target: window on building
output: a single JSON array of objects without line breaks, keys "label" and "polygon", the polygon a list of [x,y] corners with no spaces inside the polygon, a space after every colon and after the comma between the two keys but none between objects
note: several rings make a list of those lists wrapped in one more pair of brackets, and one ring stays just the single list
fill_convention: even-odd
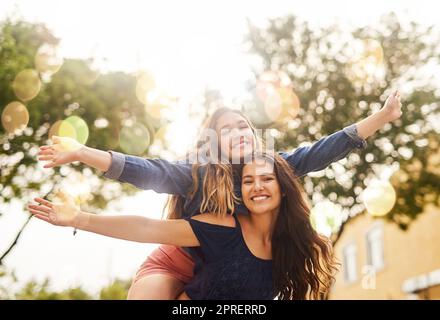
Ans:
[{"label": "window on building", "polygon": [[356,281],[357,279],[357,249],[355,244],[349,244],[344,247],[343,252],[343,263],[344,277],[345,281],[350,283]]},{"label": "window on building", "polygon": [[367,250],[367,263],[372,266],[377,270],[382,269],[384,265],[384,253],[383,234],[383,230],[382,226],[376,226],[368,232],[366,236]]}]

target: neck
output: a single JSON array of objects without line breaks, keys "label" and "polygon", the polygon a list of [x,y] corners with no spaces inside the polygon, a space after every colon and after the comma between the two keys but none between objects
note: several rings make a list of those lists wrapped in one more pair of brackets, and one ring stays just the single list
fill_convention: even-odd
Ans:
[{"label": "neck", "polygon": [[252,228],[261,239],[265,242],[271,242],[272,236],[279,210],[270,211],[264,214],[252,214],[252,211],[249,215],[249,223]]}]

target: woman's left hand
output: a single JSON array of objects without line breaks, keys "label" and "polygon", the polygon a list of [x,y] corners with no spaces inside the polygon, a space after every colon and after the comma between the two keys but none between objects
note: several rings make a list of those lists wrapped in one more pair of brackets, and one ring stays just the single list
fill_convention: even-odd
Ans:
[{"label": "woman's left hand", "polygon": [[40,198],[33,199],[40,204],[39,205],[31,204],[28,205],[28,209],[32,215],[39,219],[47,222],[54,225],[61,226],[68,226],[75,227],[77,219],[80,213],[80,209],[72,197],[61,192],[57,195],[60,198],[60,202],[54,203],[44,199]]},{"label": "woman's left hand", "polygon": [[396,120],[401,117],[402,113],[402,104],[400,100],[400,95],[399,91],[396,90],[387,98],[384,105],[380,111],[381,112],[385,115],[389,123],[390,122]]}]

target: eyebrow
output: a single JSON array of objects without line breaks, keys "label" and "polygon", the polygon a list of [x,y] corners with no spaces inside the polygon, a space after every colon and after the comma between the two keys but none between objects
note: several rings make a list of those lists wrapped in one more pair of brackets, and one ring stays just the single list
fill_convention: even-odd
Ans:
[{"label": "eyebrow", "polygon": [[255,175],[247,175],[243,177],[243,179],[247,178],[251,178],[255,176],[275,176],[275,174],[273,173],[261,173],[263,174]]},{"label": "eyebrow", "polygon": [[[246,121],[242,120],[240,120],[236,122],[236,125],[246,124],[247,125]],[[231,127],[230,124],[227,124],[223,126],[219,129],[221,130],[224,129],[228,127],[230,128]]]}]

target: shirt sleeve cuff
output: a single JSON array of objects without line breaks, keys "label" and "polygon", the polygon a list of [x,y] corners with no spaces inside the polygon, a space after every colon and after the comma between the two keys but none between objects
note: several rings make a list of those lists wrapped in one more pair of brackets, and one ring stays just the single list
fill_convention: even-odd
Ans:
[{"label": "shirt sleeve cuff", "polygon": [[111,179],[118,180],[121,175],[124,168],[125,162],[125,158],[124,154],[117,152],[109,150],[108,151],[111,155],[111,164],[107,172],[104,173],[104,177]]},{"label": "shirt sleeve cuff", "polygon": [[365,149],[367,147],[367,143],[365,139],[362,138],[358,135],[357,128],[356,124],[352,124],[352,125],[345,127],[343,130],[352,140],[357,148],[361,149]]}]

